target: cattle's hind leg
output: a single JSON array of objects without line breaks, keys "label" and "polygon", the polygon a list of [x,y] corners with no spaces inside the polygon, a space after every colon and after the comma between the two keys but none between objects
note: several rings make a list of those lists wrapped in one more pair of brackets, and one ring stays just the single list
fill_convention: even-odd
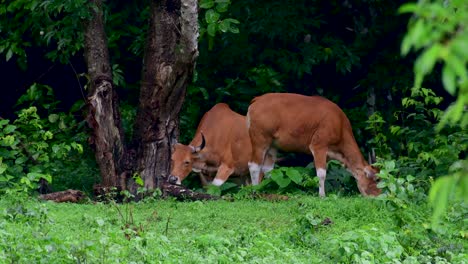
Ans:
[{"label": "cattle's hind leg", "polygon": [[[275,168],[274,167],[276,160],[277,155],[277,151],[274,147],[270,147],[266,153],[262,167],[262,173],[264,174],[263,176],[267,177],[267,173],[268,173]],[[261,178],[260,181],[261,183]]]},{"label": "cattle's hind leg", "polygon": [[212,184],[217,186],[221,186],[229,177],[234,171],[234,169],[224,164],[221,164],[221,165],[218,169],[216,176],[213,181]]},{"label": "cattle's hind leg", "polygon": [[326,164],[327,158],[327,147],[319,146],[311,146],[310,149],[314,157],[314,162],[316,170],[317,177],[319,178],[319,193],[320,197],[325,197],[325,184],[326,174],[327,162]]},{"label": "cattle's hind leg", "polygon": [[258,146],[252,146],[252,155],[250,161],[249,163],[248,161],[249,170],[250,172],[252,185],[257,185],[260,183],[262,176],[261,174],[262,170],[262,165],[263,165],[266,153],[269,146],[264,144],[262,144]]},{"label": "cattle's hind leg", "polygon": [[270,147],[271,143],[271,139],[265,136],[260,133],[260,134],[253,132],[254,128],[251,127],[249,130],[249,133],[252,145],[252,153],[250,161],[248,164],[251,177],[252,185],[258,185],[260,182],[262,177],[261,173],[267,151]]}]

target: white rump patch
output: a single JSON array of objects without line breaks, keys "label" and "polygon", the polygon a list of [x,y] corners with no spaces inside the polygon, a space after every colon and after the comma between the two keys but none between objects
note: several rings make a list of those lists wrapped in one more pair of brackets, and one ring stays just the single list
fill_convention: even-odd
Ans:
[{"label": "white rump patch", "polygon": [[251,177],[252,185],[258,185],[259,183],[259,176],[261,168],[259,165],[253,162],[249,162],[248,164]]},{"label": "white rump patch", "polygon": [[212,183],[212,184],[216,186],[220,186],[226,181],[224,181],[220,179],[214,179]]}]

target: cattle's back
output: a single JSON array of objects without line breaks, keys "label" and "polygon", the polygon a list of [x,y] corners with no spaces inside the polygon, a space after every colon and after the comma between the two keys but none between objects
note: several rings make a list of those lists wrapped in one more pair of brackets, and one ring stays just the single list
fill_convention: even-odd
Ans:
[{"label": "cattle's back", "polygon": [[274,138],[277,145],[284,150],[291,151],[309,152],[308,146],[314,141],[318,141],[324,139],[331,141],[332,144],[340,140],[342,136],[342,127],[349,122],[343,112],[337,105],[325,98],[318,96],[306,96],[297,94],[285,93],[271,93],[260,96],[254,99],[249,108],[248,114],[249,122],[258,129]]}]

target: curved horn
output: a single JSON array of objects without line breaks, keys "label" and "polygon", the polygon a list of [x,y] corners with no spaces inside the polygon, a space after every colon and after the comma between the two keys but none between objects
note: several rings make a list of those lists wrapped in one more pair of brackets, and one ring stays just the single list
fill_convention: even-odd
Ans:
[{"label": "curved horn", "polygon": [[376,161],[375,148],[371,148],[371,151],[368,152],[368,162],[369,164],[373,164],[377,162]]},{"label": "curved horn", "polygon": [[192,153],[196,153],[200,151],[204,148],[206,143],[205,138],[203,134],[204,133],[201,133],[202,139],[202,141],[200,145],[196,147],[191,146],[192,148]]}]

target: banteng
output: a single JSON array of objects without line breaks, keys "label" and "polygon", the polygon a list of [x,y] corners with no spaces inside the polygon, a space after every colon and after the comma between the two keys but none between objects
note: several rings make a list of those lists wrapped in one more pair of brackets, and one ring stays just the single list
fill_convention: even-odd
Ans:
[{"label": "banteng", "polygon": [[232,111],[229,106],[223,103],[219,103],[214,106],[205,114],[200,122],[194,137],[189,145],[177,144],[173,147],[171,177],[179,183],[192,171],[199,173],[203,185],[208,184],[208,178],[216,173],[212,184],[219,186],[223,184],[231,175],[244,176],[241,180],[242,184],[246,182],[249,173],[248,166],[251,150],[251,146],[246,125],[246,117]]},{"label": "banteng", "polygon": [[[324,98],[317,96],[307,96],[285,93],[269,93],[253,99],[247,114],[247,124],[252,146],[252,154],[249,163],[252,184],[258,184],[262,179],[262,173],[266,173],[273,169],[277,149],[289,152],[301,152],[313,155],[317,175],[319,179],[319,195],[325,197],[325,190],[324,186],[326,175],[327,157],[342,162],[351,173],[357,181],[359,191],[364,195],[379,195],[381,190],[377,188],[376,169],[368,164],[361,153],[355,140],[350,122],[342,110],[334,103]],[[270,157],[265,159],[266,155]]]}]

